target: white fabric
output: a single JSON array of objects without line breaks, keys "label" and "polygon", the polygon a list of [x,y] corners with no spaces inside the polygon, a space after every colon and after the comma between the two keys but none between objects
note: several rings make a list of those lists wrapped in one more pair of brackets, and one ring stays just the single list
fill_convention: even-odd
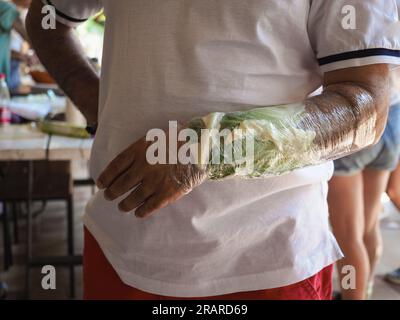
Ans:
[{"label": "white fabric", "polygon": [[46,5],[51,5],[55,7],[58,12],[57,19],[60,22],[69,26],[74,27],[78,26],[81,23],[89,18],[93,15],[98,12],[102,9],[102,1],[100,0],[43,0],[41,1]]},{"label": "white fabric", "polygon": [[[95,178],[114,157],[152,128],[168,127],[168,120],[185,120],[215,111],[230,111],[267,105],[293,103],[303,100],[322,84],[322,71],[316,59],[345,52],[380,47],[393,50],[400,50],[398,16],[389,10],[394,8],[394,0],[346,0],[324,1],[294,0],[151,0],[104,0],[107,19],[101,88],[99,126],[91,159],[91,174]],[[112,265],[125,283],[145,291],[168,296],[205,296],[278,287],[297,282],[313,275],[342,256],[337,244],[329,230],[326,198],[327,182],[333,173],[332,163],[298,170],[283,176],[261,179],[246,180],[235,178],[224,181],[206,182],[181,200],[145,220],[117,211],[116,202],[106,202],[101,191],[90,200],[86,209],[85,224],[97,240]],[[98,1],[52,1],[70,16],[79,10],[85,13],[99,11]],[[358,8],[358,31],[342,29],[340,7],[352,3]],[[381,55],[362,59],[346,59],[346,67],[383,62],[400,63],[399,57]],[[324,65],[325,70],[344,67],[337,62]]]}]

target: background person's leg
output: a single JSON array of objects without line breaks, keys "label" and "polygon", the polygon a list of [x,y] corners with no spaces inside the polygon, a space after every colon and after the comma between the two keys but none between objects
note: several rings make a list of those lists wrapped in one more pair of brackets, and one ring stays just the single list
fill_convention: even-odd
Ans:
[{"label": "background person's leg", "polygon": [[[370,272],[368,254],[363,241],[364,229],[364,212],[363,189],[363,177],[361,173],[350,176],[337,176],[330,180],[328,197],[331,225],[335,236],[345,256],[345,258],[337,262],[338,273],[339,277],[341,290],[343,299],[347,300],[364,299],[368,279]],[[346,265],[350,265],[354,267],[356,271],[356,285],[355,289],[343,289],[341,283],[345,275],[341,272]]]},{"label": "background person's leg", "polygon": [[[391,173],[387,189],[386,191],[390,199],[400,212],[400,161],[396,169],[396,170]],[[395,284],[400,285],[400,268],[397,269],[385,275],[385,279],[390,282]]]},{"label": "background person's leg", "polygon": [[399,163],[396,169],[396,170],[391,173],[389,181],[386,192],[391,200],[395,205],[398,209],[400,212],[400,163]]},{"label": "background person's leg", "polygon": [[[379,215],[381,211],[381,195],[386,189],[389,178],[390,172],[373,169],[366,169],[363,171],[364,191],[364,208],[365,220],[364,243],[368,253],[370,268],[369,282],[372,286],[375,267],[381,256],[383,248],[383,244],[379,222]],[[371,295],[369,291],[367,295]]]}]

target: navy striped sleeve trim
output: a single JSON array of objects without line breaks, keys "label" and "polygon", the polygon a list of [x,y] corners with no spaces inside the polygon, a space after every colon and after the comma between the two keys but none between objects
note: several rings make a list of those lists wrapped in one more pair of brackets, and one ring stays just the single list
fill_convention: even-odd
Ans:
[{"label": "navy striped sleeve trim", "polygon": [[56,14],[60,17],[65,19],[74,23],[80,23],[84,22],[88,20],[88,18],[86,19],[78,19],[71,17],[64,13],[60,11],[54,6],[50,0],[46,0],[46,3],[49,5],[53,6],[55,8]]},{"label": "navy striped sleeve trim", "polygon": [[368,49],[356,51],[346,52],[338,54],[325,57],[318,59],[318,62],[320,66],[340,61],[375,56],[388,56],[400,58],[400,50],[395,50],[380,48],[376,48],[372,49]]}]

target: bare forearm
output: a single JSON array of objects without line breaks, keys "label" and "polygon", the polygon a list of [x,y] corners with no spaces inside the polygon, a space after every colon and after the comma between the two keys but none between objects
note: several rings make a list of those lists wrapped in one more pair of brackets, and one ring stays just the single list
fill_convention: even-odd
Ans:
[{"label": "bare forearm", "polygon": [[42,17],[41,11],[42,5],[41,0],[34,0],[28,14],[26,23],[27,31],[37,55],[50,74],[54,78],[61,88],[71,99],[83,113],[90,124],[97,122],[98,103],[99,87],[99,78],[97,74],[86,57],[77,38],[73,29],[61,24],[57,23],[56,29],[52,29],[44,30],[41,25]]}]

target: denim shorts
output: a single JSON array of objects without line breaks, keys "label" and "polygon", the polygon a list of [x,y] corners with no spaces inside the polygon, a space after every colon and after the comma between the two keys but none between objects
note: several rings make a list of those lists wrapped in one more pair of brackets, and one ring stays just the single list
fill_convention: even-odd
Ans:
[{"label": "denim shorts", "polygon": [[394,105],[390,108],[387,126],[379,142],[375,145],[362,150],[356,153],[334,161],[335,173],[336,176],[347,176],[352,175],[367,168],[385,171],[393,171],[396,167],[400,158],[400,103]]}]

